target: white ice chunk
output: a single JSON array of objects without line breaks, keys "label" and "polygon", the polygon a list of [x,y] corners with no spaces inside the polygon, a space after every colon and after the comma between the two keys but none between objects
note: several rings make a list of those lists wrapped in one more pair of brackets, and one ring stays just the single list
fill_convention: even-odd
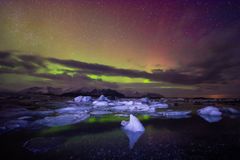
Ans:
[{"label": "white ice chunk", "polygon": [[88,103],[92,101],[92,98],[89,96],[79,96],[74,98],[74,102],[81,103]]},{"label": "white ice chunk", "polygon": [[133,105],[135,103],[132,101],[119,101],[121,102],[117,102],[116,105]]},{"label": "white ice chunk", "polygon": [[145,131],[140,131],[134,132],[129,130],[123,129],[124,132],[127,136],[129,140],[129,148],[132,149],[138,140],[144,132]]},{"label": "white ice chunk", "polygon": [[119,111],[128,111],[129,110],[129,106],[123,105],[121,106],[115,106],[111,108],[112,110]]},{"label": "white ice chunk", "polygon": [[54,111],[57,112],[59,114],[76,114],[79,113],[77,114],[86,113],[89,109],[90,111],[90,107],[67,107],[63,108],[57,109]]},{"label": "white ice chunk", "polygon": [[111,114],[113,112],[107,111],[93,111],[89,114],[94,115],[100,115]]},{"label": "white ice chunk", "polygon": [[129,106],[129,110],[132,111],[147,111],[145,112],[149,111],[150,107],[148,105],[144,104],[139,104],[135,105],[136,104]]},{"label": "white ice chunk", "polygon": [[122,121],[121,124],[124,128],[125,129],[133,132],[144,131],[145,129],[144,127],[138,119],[138,118],[134,116],[133,116],[131,113],[129,122],[125,121]]},{"label": "white ice chunk", "polygon": [[240,111],[234,108],[230,107],[224,107],[220,109],[222,112],[229,114],[240,114]]},{"label": "white ice chunk", "polygon": [[50,127],[57,126],[61,126],[73,124],[80,122],[88,118],[90,116],[87,114],[64,114],[66,115],[62,115],[53,117],[46,117],[42,119],[35,121],[34,124],[46,126]]},{"label": "white ice chunk", "polygon": [[168,104],[164,103],[155,103],[149,106],[151,107],[163,109],[168,108]]},{"label": "white ice chunk", "polygon": [[141,97],[140,102],[147,104],[151,102],[150,101],[149,98],[145,97],[146,98],[142,98]]},{"label": "white ice chunk", "polygon": [[222,114],[217,107],[209,106],[198,110],[197,112],[205,121],[206,119],[206,121],[211,123],[220,121],[222,118],[222,116],[221,118]]},{"label": "white ice chunk", "polygon": [[163,116],[167,118],[176,118],[174,119],[183,118],[188,118],[190,113],[192,112],[190,111],[166,111],[164,112],[159,112],[157,113],[161,116]]},{"label": "white ice chunk", "polygon": [[109,101],[107,102],[111,101],[106,97],[103,95],[102,95],[96,100],[99,101]]},{"label": "white ice chunk", "polygon": [[209,106],[204,108],[198,110],[198,112],[197,110],[198,114],[202,115],[215,116],[221,116],[222,114],[218,108],[217,107]]},{"label": "white ice chunk", "polygon": [[26,120],[34,118],[31,116],[23,116],[18,118],[20,120]]},{"label": "white ice chunk", "polygon": [[108,106],[108,102],[106,101],[94,101],[93,104],[96,108],[97,107]]}]

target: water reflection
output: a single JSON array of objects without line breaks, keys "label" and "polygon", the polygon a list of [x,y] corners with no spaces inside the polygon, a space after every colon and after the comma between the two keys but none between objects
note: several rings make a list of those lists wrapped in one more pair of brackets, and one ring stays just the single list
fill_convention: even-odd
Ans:
[{"label": "water reflection", "polygon": [[129,140],[129,147],[131,150],[142,135],[144,132],[145,131],[140,131],[134,132],[129,130],[123,129],[122,130],[127,136]]},{"label": "water reflection", "polygon": [[210,123],[218,122],[223,118],[220,116],[212,116],[204,115],[200,115],[200,117],[201,117],[205,120]]}]

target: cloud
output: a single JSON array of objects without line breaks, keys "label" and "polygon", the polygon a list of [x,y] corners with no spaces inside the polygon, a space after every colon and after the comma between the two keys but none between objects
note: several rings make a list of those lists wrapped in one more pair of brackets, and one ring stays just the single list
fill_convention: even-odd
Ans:
[{"label": "cloud", "polygon": [[[83,86],[102,87],[111,88],[141,88],[144,90],[149,90],[153,89],[158,92],[164,92],[168,94],[174,93],[178,95],[181,90],[187,89],[184,93],[193,95],[197,92],[202,95],[207,94],[214,94],[219,93],[223,94],[240,95],[240,91],[236,90],[240,85],[239,78],[240,80],[240,60],[239,56],[240,50],[239,40],[240,34],[239,24],[234,27],[214,31],[203,37],[197,43],[195,49],[191,44],[189,48],[183,47],[183,50],[179,50],[179,55],[175,55],[176,59],[190,59],[186,62],[182,61],[178,67],[171,69],[164,70],[160,69],[154,69],[150,72],[136,70],[116,68],[115,67],[99,64],[95,64],[78,61],[46,57],[42,57],[37,55],[32,55],[16,54],[13,52],[0,52],[0,76],[7,74],[19,74],[32,76],[41,78],[45,78],[63,86],[69,84],[80,87]],[[95,80],[88,77],[88,74],[111,76],[120,76],[132,78],[144,78],[150,80],[151,84],[128,84],[111,83],[105,82],[101,79]],[[189,88],[195,88],[194,91],[189,91]]]}]

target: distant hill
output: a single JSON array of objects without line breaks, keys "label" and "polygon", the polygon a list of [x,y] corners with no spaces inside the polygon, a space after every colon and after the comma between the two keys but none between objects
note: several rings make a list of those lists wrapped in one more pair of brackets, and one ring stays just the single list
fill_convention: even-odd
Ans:
[{"label": "distant hill", "polygon": [[153,98],[163,98],[164,96],[160,94],[154,93],[150,93],[132,92],[126,92],[122,93],[118,91],[111,89],[92,89],[88,88],[74,89],[70,89],[64,90],[60,88],[48,87],[31,87],[20,91],[19,93],[24,94],[38,94],[53,95],[66,96],[75,97],[80,95],[85,96],[100,97],[98,96],[102,95],[106,96],[111,99],[120,98],[140,98],[144,97]]},{"label": "distant hill", "polygon": [[68,92],[61,94],[64,96],[77,96],[82,95],[96,97],[100,97],[98,96],[103,95],[113,99],[117,97],[118,98],[124,98],[125,96],[125,95],[117,91],[110,89],[94,89],[90,91],[85,89],[81,89],[77,90]]},{"label": "distant hill", "polygon": [[160,94],[156,93],[143,93],[135,91],[136,92],[127,91],[129,92],[125,92],[123,93],[127,96],[125,97],[134,98],[141,98],[146,97],[154,99],[160,98],[164,98],[164,96]]}]

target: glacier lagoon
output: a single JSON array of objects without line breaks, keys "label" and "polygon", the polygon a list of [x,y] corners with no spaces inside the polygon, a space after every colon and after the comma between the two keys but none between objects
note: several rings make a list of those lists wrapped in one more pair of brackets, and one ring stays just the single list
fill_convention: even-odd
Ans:
[{"label": "glacier lagoon", "polygon": [[[227,105],[214,107],[210,105],[204,104],[196,106],[190,106],[184,102],[180,105],[172,105],[170,101],[143,99],[124,99],[110,100],[104,97],[94,99],[87,97],[79,97],[76,102],[72,99],[51,102],[55,107],[42,107],[35,109],[22,106],[9,107],[2,108],[0,112],[1,117],[0,140],[1,153],[10,159],[15,157],[27,159],[114,159],[237,159],[240,146],[240,122],[238,106]],[[125,130],[121,125],[121,121],[129,121],[129,114],[135,115],[144,127],[144,130],[138,131]]]}]

